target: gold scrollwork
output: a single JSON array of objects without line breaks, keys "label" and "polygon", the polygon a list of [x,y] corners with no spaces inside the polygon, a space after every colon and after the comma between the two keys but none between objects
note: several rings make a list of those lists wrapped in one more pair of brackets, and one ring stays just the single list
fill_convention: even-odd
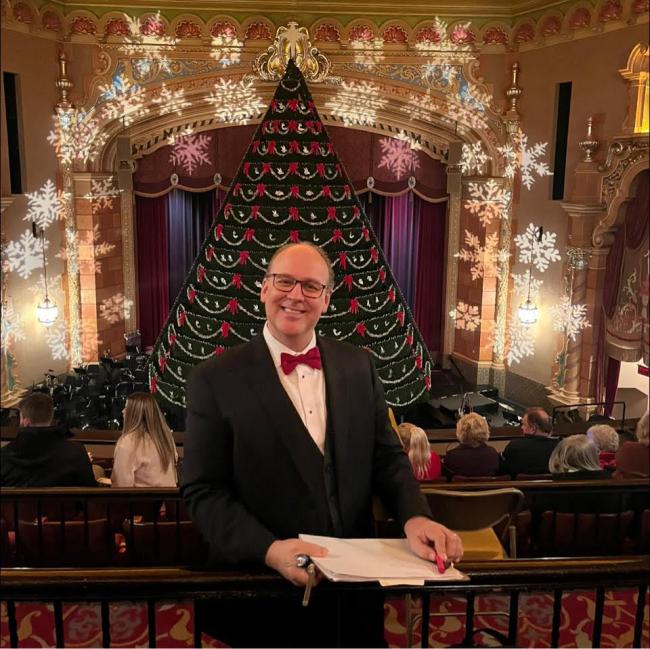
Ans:
[{"label": "gold scrollwork", "polygon": [[282,78],[288,63],[291,58],[309,82],[321,82],[328,76],[331,66],[330,61],[316,48],[311,46],[308,30],[304,27],[299,27],[298,22],[290,21],[287,26],[282,26],[277,29],[273,45],[257,57],[253,63],[253,68],[256,74],[261,78],[268,81],[276,81]]}]

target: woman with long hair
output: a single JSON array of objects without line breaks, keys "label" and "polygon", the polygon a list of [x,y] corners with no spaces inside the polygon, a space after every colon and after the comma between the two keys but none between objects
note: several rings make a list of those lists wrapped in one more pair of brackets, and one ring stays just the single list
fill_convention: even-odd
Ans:
[{"label": "woman with long hair", "polygon": [[112,485],[119,487],[172,487],[177,485],[176,466],[177,454],[172,433],[155,399],[149,393],[137,392],[131,394],[127,399],[124,411],[124,424],[122,433],[115,446],[113,469],[111,476]]},{"label": "woman with long hair", "polygon": [[431,451],[428,439],[424,430],[408,422],[404,422],[398,426],[398,433],[404,449],[408,456],[417,480],[422,481],[428,481],[437,479],[441,473],[441,462],[439,456],[433,451]]}]

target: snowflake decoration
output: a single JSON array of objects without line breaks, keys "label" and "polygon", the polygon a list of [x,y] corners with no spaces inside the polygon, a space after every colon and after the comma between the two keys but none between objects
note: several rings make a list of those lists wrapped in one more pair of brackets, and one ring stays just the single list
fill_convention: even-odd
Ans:
[{"label": "snowflake decoration", "polygon": [[100,305],[99,310],[100,317],[112,324],[116,323],[129,317],[133,302],[121,293],[117,293],[109,298],[103,300]]},{"label": "snowflake decoration", "polygon": [[[148,29],[143,33],[143,25],[137,17],[126,17],[130,30],[130,35],[124,38],[124,43],[120,45],[120,50],[132,56],[132,63],[138,68],[140,73],[145,76],[152,71],[153,64],[157,63],[160,69],[169,72],[171,63],[165,52],[171,49],[179,42],[177,37],[164,35],[164,26],[160,11],[154,16],[149,16],[146,20]],[[147,58],[137,60],[133,55],[141,55]]]},{"label": "snowflake decoration", "polygon": [[409,172],[413,173],[420,165],[417,152],[413,151],[408,142],[389,137],[380,138],[379,142],[382,153],[378,168],[386,168],[393,173],[396,179],[399,180]]},{"label": "snowflake decoration", "polygon": [[[87,246],[92,246],[94,255],[95,257],[100,256],[104,256],[110,253],[116,248],[116,244],[105,242],[100,242],[101,236],[100,228],[99,224],[95,224],[92,230],[83,232],[81,236],[81,243]],[[95,261],[95,273],[101,273],[101,262]]]},{"label": "snowflake decoration", "polygon": [[532,263],[541,273],[547,270],[551,262],[560,261],[561,257],[555,246],[557,235],[548,231],[544,231],[540,241],[537,240],[537,236],[538,228],[531,222],[527,227],[524,233],[516,235],[514,239],[515,244],[519,252],[518,261],[527,264]]},{"label": "snowflake decoration", "polygon": [[447,90],[451,89],[454,85],[461,77],[461,71],[458,66],[447,63],[441,63],[434,61],[425,63],[422,67],[422,77],[429,85],[440,89]]},{"label": "snowflake decoration", "polygon": [[214,86],[215,91],[205,100],[214,106],[215,115],[219,121],[244,125],[251,119],[258,117],[266,106],[260,96],[255,93],[253,80],[246,79],[236,82],[229,79],[219,79]]},{"label": "snowflake decoration", "polygon": [[441,118],[447,125],[454,127],[458,127],[459,132],[463,133],[467,132],[467,127],[479,130],[487,128],[487,120],[481,113],[456,102],[457,101],[449,101],[445,106],[445,111]]},{"label": "snowflake decoration", "polygon": [[462,148],[462,153],[460,162],[460,166],[463,174],[469,174],[474,173],[478,175],[483,172],[485,163],[489,160],[488,156],[481,141],[470,144],[463,143]]},{"label": "snowflake decoration", "polygon": [[478,306],[466,304],[465,302],[459,301],[453,316],[455,320],[455,328],[461,330],[474,331],[480,326],[480,312]]},{"label": "snowflake decoration", "polygon": [[160,107],[159,112],[161,116],[175,113],[180,116],[185,108],[189,107],[192,104],[184,98],[185,89],[181,87],[176,90],[170,90],[163,81],[161,87],[160,94],[151,101]]},{"label": "snowflake decoration", "polygon": [[211,141],[211,135],[204,135],[198,134],[184,136],[177,138],[171,151],[169,161],[174,165],[180,166],[186,174],[192,175],[196,169],[204,164],[210,164],[210,158],[207,151]]},{"label": "snowflake decoration", "polygon": [[481,245],[479,237],[465,230],[465,242],[468,248],[463,248],[455,255],[463,261],[471,263],[470,271],[473,281],[483,277],[491,277],[496,276],[498,256],[498,233],[491,234],[486,237],[484,246]]},{"label": "snowflake decoration", "polygon": [[[398,140],[407,143],[410,149],[414,151],[422,150],[423,146],[422,145],[421,136],[407,132],[406,130],[399,130],[394,137]],[[419,166],[419,160],[418,163]]]},{"label": "snowflake decoration", "polygon": [[21,314],[14,307],[12,301],[8,301],[2,306],[1,319],[0,336],[1,346],[3,350],[7,348],[17,341],[22,341],[26,338]]},{"label": "snowflake decoration", "polygon": [[513,273],[511,276],[513,281],[513,289],[517,296],[523,298],[527,298],[530,291],[530,299],[536,299],[539,297],[540,291],[543,284],[543,280],[532,277],[529,278],[529,273],[521,274],[517,274]]},{"label": "snowflake decoration", "polygon": [[62,286],[62,275],[58,274],[47,278],[47,291],[46,291],[44,274],[41,273],[38,280],[33,284],[28,287],[29,291],[40,299],[47,293],[50,297],[63,295]]},{"label": "snowflake decoration", "polygon": [[384,45],[383,39],[376,38],[370,41],[358,40],[351,40],[349,44],[354,51],[354,62],[358,65],[371,70],[385,58],[383,53]]},{"label": "snowflake decoration", "polygon": [[217,37],[213,37],[211,41],[210,52],[210,56],[220,64],[224,68],[237,63],[240,61],[241,51],[244,43],[235,36],[226,34]]},{"label": "snowflake decoration", "polygon": [[470,182],[468,189],[470,197],[464,204],[465,208],[471,213],[477,216],[483,226],[487,226],[495,219],[508,218],[508,209],[511,199],[511,192],[499,186],[495,180],[491,179],[483,183]]},{"label": "snowflake decoration", "polygon": [[504,173],[506,177],[513,178],[518,169],[521,174],[521,179],[522,183],[527,189],[531,189],[535,181],[534,174],[540,177],[552,175],[547,163],[538,159],[542,156],[546,154],[547,142],[540,142],[536,144],[531,148],[528,147],[528,137],[519,129],[513,137],[512,143],[504,146],[499,146],[498,150],[504,158]]},{"label": "snowflake decoration", "polygon": [[524,326],[515,316],[511,321],[508,330],[508,350],[506,356],[506,362],[510,365],[521,362],[522,358],[533,356],[535,352],[535,340],[532,327]]},{"label": "snowflake decoration", "polygon": [[112,85],[100,87],[101,98],[105,102],[103,106],[103,117],[106,119],[122,119],[125,127],[132,124],[136,118],[146,115],[148,111],[144,104],[144,90],[140,85],[132,83],[123,73],[113,78]]},{"label": "snowflake decoration", "polygon": [[558,303],[551,307],[551,313],[553,321],[553,330],[564,332],[568,339],[575,342],[579,334],[582,330],[591,326],[586,316],[587,308],[587,304],[572,304],[570,296],[563,296]]},{"label": "snowflake decoration", "polygon": [[70,354],[67,336],[67,328],[64,319],[59,319],[48,327],[43,328],[45,340],[50,350],[53,360],[57,360],[68,359]]},{"label": "snowflake decoration", "polygon": [[28,204],[28,208],[23,220],[26,221],[35,221],[39,229],[45,229],[52,223],[57,220],[63,220],[66,207],[68,195],[62,191],[58,190],[52,181],[48,179],[38,192],[26,193]]},{"label": "snowflake decoration", "polygon": [[346,126],[357,125],[371,126],[375,125],[377,118],[377,111],[383,109],[387,103],[387,99],[381,98],[378,85],[369,82],[349,82],[343,81],[337,94],[331,101],[327,102],[326,106],[334,116],[340,118]]},{"label": "snowflake decoration", "polygon": [[90,193],[84,195],[83,198],[91,200],[93,209],[93,213],[104,209],[108,210],[113,208],[114,202],[114,198],[120,195],[120,190],[114,186],[113,176],[99,180],[91,179],[91,189]]},{"label": "snowflake decoration", "polygon": [[6,267],[10,271],[17,272],[20,277],[24,279],[29,278],[32,272],[42,266],[43,252],[43,246],[47,252],[49,245],[49,241],[45,238],[42,245],[40,238],[34,237],[31,230],[27,228],[18,241],[11,241],[5,246],[4,253],[3,268]]},{"label": "snowflake decoration", "polygon": [[82,320],[79,332],[81,340],[81,348],[78,352],[85,358],[97,358],[98,351],[101,347],[103,342],[98,333],[96,322],[89,320]]},{"label": "snowflake decoration", "polygon": [[62,164],[72,164],[76,162],[84,164],[94,159],[108,139],[108,134],[101,130],[98,121],[85,112],[77,109],[72,109],[68,111],[59,111],[53,116],[54,126],[47,137],[48,142],[54,147],[55,153]]},{"label": "snowflake decoration", "polygon": [[413,120],[417,120],[430,122],[443,111],[445,103],[429,95],[410,93],[406,104],[400,107],[400,111],[406,114]]}]

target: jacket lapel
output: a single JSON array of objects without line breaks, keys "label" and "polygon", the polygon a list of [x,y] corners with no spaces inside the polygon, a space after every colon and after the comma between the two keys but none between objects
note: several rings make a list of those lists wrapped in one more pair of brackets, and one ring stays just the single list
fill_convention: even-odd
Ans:
[{"label": "jacket lapel", "polygon": [[[339,357],[339,352],[335,346],[331,345],[328,339],[319,337],[318,342],[325,376],[327,409],[330,428],[329,432],[334,443],[333,447],[338,485],[344,484],[343,477],[346,471],[346,460],[350,459],[350,455],[347,451],[349,435],[349,409],[353,406],[350,402],[351,392],[344,358]],[[339,496],[341,499],[341,492],[339,488]]]},{"label": "jacket lapel", "polygon": [[319,492],[317,481],[322,481],[322,464],[319,451],[280,381],[270,352],[262,335],[258,336],[250,342],[252,358],[247,377],[252,390],[251,394],[256,395],[265,417],[260,423],[261,429],[272,431],[279,439],[294,463],[303,481],[314,495]]}]

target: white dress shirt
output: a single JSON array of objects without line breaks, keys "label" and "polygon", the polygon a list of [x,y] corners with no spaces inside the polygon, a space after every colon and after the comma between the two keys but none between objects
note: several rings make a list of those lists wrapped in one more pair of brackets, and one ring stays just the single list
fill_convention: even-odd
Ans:
[{"label": "white dress shirt", "polygon": [[311,342],[300,352],[295,352],[274,338],[266,322],[263,331],[263,335],[271,354],[281,383],[308,431],[320,451],[324,453],[327,417],[326,406],[326,392],[324,374],[322,370],[316,369],[304,364],[299,364],[291,374],[285,374],[281,367],[281,353],[287,353],[293,355],[305,353],[316,346],[316,337],[314,332]]}]

